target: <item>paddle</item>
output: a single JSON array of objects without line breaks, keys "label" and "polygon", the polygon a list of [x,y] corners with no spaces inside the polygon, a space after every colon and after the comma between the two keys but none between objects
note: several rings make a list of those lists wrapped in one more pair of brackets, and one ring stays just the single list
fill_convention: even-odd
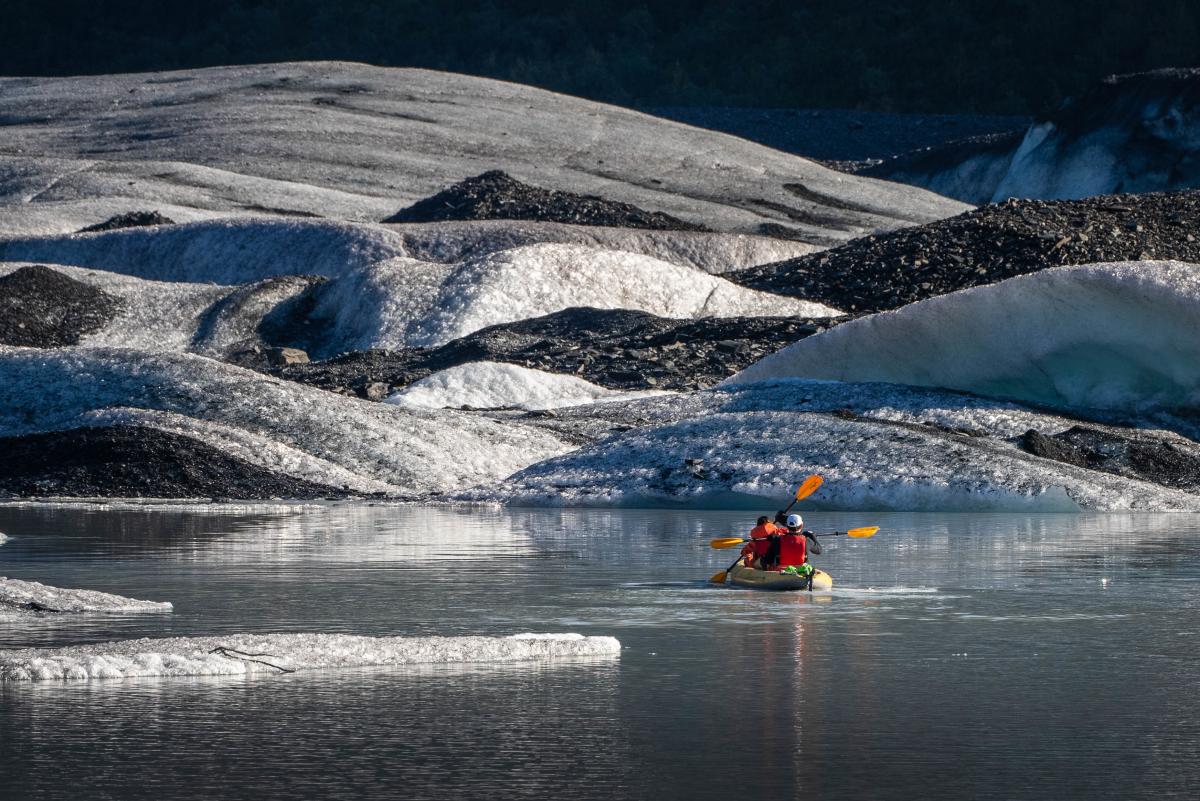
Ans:
[{"label": "paddle", "polygon": [[[868,538],[873,536],[879,530],[879,526],[870,526],[851,529],[843,532],[830,532],[821,534],[820,537],[837,536],[848,536],[852,538]],[[751,541],[747,538],[730,537],[726,538],[718,538],[710,541],[710,546],[715,549],[725,549]]]},{"label": "paddle", "polygon": [[[814,474],[807,477],[798,488],[795,493],[793,500],[781,514],[786,514],[796,503],[812,494],[823,482],[823,478],[819,475]],[[713,575],[709,580],[713,583],[724,584],[728,573],[740,560],[741,556],[725,570]],[[730,547],[736,543],[732,542],[728,545],[722,547]],[[739,539],[738,543],[744,541]]]}]

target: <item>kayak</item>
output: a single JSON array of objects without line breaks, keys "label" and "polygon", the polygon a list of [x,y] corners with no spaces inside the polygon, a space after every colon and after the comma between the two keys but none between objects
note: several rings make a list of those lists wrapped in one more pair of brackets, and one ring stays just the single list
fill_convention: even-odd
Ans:
[{"label": "kayak", "polygon": [[[729,571],[729,579],[732,584],[743,587],[770,590],[809,590],[809,580],[801,576],[770,571],[764,571],[747,567],[740,562]],[[832,577],[824,571],[817,569],[813,573],[811,590],[832,591],[833,583]]]}]

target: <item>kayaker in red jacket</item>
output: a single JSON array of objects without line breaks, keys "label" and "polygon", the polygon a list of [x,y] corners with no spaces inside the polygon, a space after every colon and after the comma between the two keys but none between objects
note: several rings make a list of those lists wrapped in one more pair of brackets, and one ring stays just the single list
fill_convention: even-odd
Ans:
[{"label": "kayaker in red jacket", "polygon": [[765,515],[758,518],[756,526],[750,532],[751,542],[746,543],[741,552],[747,566],[767,553],[770,543],[770,537],[784,530],[780,527],[770,522],[769,518]]},{"label": "kayaker in red jacket", "polygon": [[[781,533],[769,539],[769,546],[765,553],[760,557],[761,569],[779,571],[791,566],[800,566],[806,562],[809,550],[814,554],[821,554],[821,548],[816,536],[811,532],[804,530],[802,517],[796,513],[786,517],[787,528]],[[811,547],[807,544],[811,539]]]}]

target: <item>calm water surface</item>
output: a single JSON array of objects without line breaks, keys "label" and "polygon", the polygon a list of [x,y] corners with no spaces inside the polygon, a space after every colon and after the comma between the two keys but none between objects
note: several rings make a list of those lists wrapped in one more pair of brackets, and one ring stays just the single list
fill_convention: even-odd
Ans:
[{"label": "calm water surface", "polygon": [[459,510],[342,505],[204,510],[0,507],[0,575],[175,603],[170,615],[88,616],[0,625],[0,647],[64,645],[133,637],[291,631],[408,635],[570,631],[617,636],[624,647],[619,659],[545,664],[315,672],[251,678],[130,680],[0,685],[0,799],[330,798],[445,798],[698,799],[721,798],[932,799],[1194,798],[1200,779],[1200,594],[1200,518],[1177,515],[805,515],[816,530],[877,523],[885,528],[871,541],[828,540],[818,563],[836,578],[833,594],[776,594],[711,587],[703,581],[735,557],[704,547],[708,539],[750,527],[753,515],[712,512]]}]

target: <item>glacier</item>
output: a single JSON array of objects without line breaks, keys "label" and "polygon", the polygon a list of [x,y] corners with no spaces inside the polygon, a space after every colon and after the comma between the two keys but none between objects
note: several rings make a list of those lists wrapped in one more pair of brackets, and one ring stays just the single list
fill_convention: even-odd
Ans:
[{"label": "glacier", "polygon": [[574,376],[557,374],[510,364],[491,362],[471,362],[436,372],[409,385],[386,399],[386,403],[427,408],[448,408],[471,407],[476,409],[517,408],[527,410],[544,410],[601,402],[629,401],[668,393],[656,391],[622,392],[607,389]]},{"label": "glacier", "polygon": [[1200,266],[1176,262],[1141,261],[1055,268],[941,296],[849,322],[788,346],[726,380],[731,385],[790,377],[857,382],[875,381],[944,388],[1047,405],[1133,412],[1200,405],[1200,345],[1193,333],[1200,304]]},{"label": "glacier", "polygon": [[294,474],[328,486],[348,485],[354,491],[412,495],[446,492],[501,478],[542,458],[566,452],[572,446],[547,430],[508,424],[454,411],[410,409],[358,400],[278,379],[196,355],[160,353],[114,348],[78,348],[46,350],[0,346],[0,385],[5,387],[5,403],[0,406],[0,436],[109,424],[136,422],[195,437],[275,472]]},{"label": "glacier", "polygon": [[492,325],[536,317],[569,308],[583,306],[606,309],[634,309],[669,318],[725,317],[755,315],[835,316],[840,312],[824,305],[747,289],[721,278],[644,256],[571,245],[541,244],[521,247],[454,264],[431,264],[401,257],[349,273],[323,287],[312,316],[330,320],[331,338],[339,349],[434,347]]},{"label": "glacier", "polygon": [[614,637],[571,634],[520,634],[508,636],[404,637],[376,637],[342,634],[290,633],[286,634],[231,634],[223,636],[128,640],[77,646],[0,650],[0,681],[79,681],[117,678],[222,675],[248,675],[356,667],[480,663],[503,663],[589,659],[611,660],[619,656],[621,645]]},{"label": "glacier", "polygon": [[[58,588],[36,582],[0,577],[0,622],[44,614],[61,613],[106,612],[170,612],[174,606],[169,602],[144,601],[92,590]],[[4,536],[0,535],[0,544]]]},{"label": "glacier", "polygon": [[[182,209],[237,215],[312,215],[360,222],[380,219],[463,178],[500,166],[528,184],[603,196],[725,231],[754,234],[764,222],[784,225],[809,242],[827,243],[882,229],[949,216],[966,209],[963,204],[911,187],[838,173],[810,161],[743,140],[621,108],[500,81],[417,69],[396,69],[337,62],[307,62],[107,76],[0,79],[0,117],[5,117],[6,156],[0,164],[0,201],[16,213],[45,204],[58,204],[58,214],[83,222],[77,206],[110,196],[114,204],[90,223],[133,208],[157,208],[177,221]],[[807,194],[801,198],[784,186],[801,182]]]},{"label": "glacier", "polygon": [[[610,435],[570,453],[533,464],[500,482],[458,494],[460,500],[542,506],[677,506],[711,508],[767,508],[793,491],[796,477],[818,472],[827,479],[819,494],[807,501],[809,508],[841,510],[1061,512],[1131,510],[1200,511],[1200,496],[1144,481],[1094,471],[1030,455],[1017,447],[1015,439],[1030,427],[1047,432],[1063,431],[1079,421],[1011,403],[922,388],[873,383],[851,384],[821,381],[782,380],[728,387],[622,405],[610,422],[635,421],[640,427]],[[561,410],[561,423],[600,412],[600,407]]]}]

